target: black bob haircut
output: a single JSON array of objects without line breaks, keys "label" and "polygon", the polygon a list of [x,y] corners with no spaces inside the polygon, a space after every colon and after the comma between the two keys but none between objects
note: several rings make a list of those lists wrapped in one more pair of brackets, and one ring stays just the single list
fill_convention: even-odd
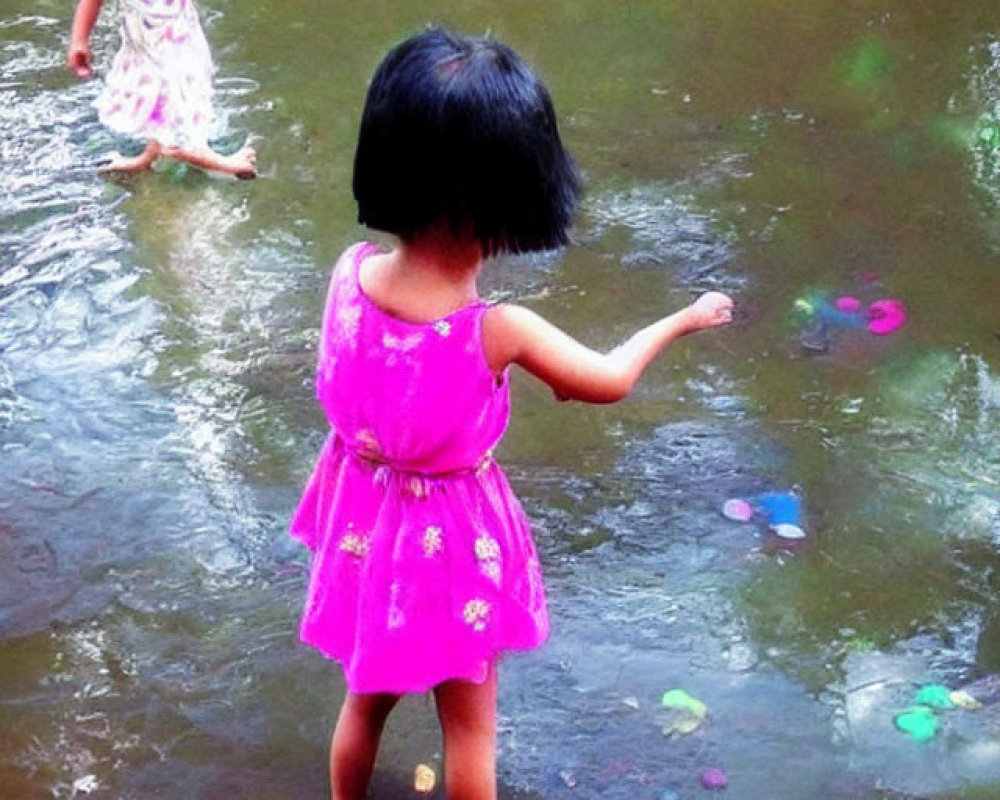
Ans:
[{"label": "black bob haircut", "polygon": [[540,251],[565,245],[581,191],[579,175],[560,138],[551,97],[539,78],[509,47],[489,37],[471,37],[432,27],[400,43],[385,56],[371,80],[361,121],[352,184],[360,224],[398,236],[405,241],[444,223],[454,236],[475,238],[486,255]]}]

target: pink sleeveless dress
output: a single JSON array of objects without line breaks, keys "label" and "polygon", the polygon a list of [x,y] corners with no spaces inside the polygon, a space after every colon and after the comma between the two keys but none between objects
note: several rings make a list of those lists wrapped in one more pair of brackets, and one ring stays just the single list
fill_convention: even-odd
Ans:
[{"label": "pink sleeveless dress", "polygon": [[312,550],[311,574],[300,630],[301,639],[342,664],[348,686],[354,692],[421,692],[453,677],[483,682],[492,663],[503,650],[536,648],[548,635],[548,622],[540,564],[528,522],[492,452],[504,433],[509,417],[509,388],[506,376],[499,383],[485,361],[481,337],[482,318],[488,306],[479,302],[429,324],[408,323],[384,312],[364,292],[359,281],[359,264],[379,249],[366,242],[348,249],[334,269],[322,325],[318,361],[317,396],[333,427],[292,520],[290,532]]}]

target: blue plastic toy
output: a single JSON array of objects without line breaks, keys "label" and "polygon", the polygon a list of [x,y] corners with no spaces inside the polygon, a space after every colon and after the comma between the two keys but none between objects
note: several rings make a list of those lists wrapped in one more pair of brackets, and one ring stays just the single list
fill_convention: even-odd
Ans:
[{"label": "blue plastic toy", "polygon": [[768,492],[758,495],[754,500],[755,505],[762,509],[769,525],[773,526],[780,524],[801,525],[801,501],[796,495],[789,492]]}]

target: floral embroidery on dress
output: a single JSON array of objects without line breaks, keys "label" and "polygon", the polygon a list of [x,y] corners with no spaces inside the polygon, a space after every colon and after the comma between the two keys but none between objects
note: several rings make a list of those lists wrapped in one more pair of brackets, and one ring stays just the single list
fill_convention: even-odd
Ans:
[{"label": "floral embroidery on dress", "polygon": [[347,552],[358,558],[364,558],[368,554],[370,547],[370,542],[367,536],[361,535],[354,532],[353,525],[348,525],[348,531],[342,538],[339,547],[340,550]]},{"label": "floral embroidery on dress", "polygon": [[382,449],[375,434],[371,429],[366,428],[360,430],[355,436],[355,442],[359,455],[370,460],[379,461],[383,459]]},{"label": "floral embroidery on dress", "polygon": [[475,551],[477,559],[482,561],[499,559],[500,551],[499,545],[495,539],[484,534],[475,540]]},{"label": "floral embroidery on dress", "polygon": [[355,348],[360,326],[361,308],[354,304],[345,304],[337,311],[335,320],[336,324],[334,332],[337,341],[346,344],[351,351]]},{"label": "floral embroidery on dress", "polygon": [[424,339],[423,332],[400,337],[385,331],[382,338],[382,347],[389,352],[385,357],[386,366],[394,366],[398,363],[409,365],[414,363],[414,356],[410,353],[417,348]]},{"label": "floral embroidery on dress", "polygon": [[451,329],[451,324],[446,320],[439,320],[434,322],[432,327],[440,336],[445,337],[449,336]]},{"label": "floral embroidery on dress", "polygon": [[493,451],[489,449],[483,456],[476,465],[475,474],[478,476],[489,470],[493,460]]},{"label": "floral embroidery on dress", "polygon": [[464,621],[479,633],[486,629],[490,608],[490,604],[481,599],[473,599],[466,603],[463,612]]},{"label": "floral embroidery on dress", "polygon": [[414,498],[422,500],[427,498],[430,493],[430,487],[428,479],[420,475],[412,474],[407,483],[407,488],[409,492]]},{"label": "floral embroidery on dress", "polygon": [[414,349],[423,341],[423,333],[417,333],[402,337],[398,337],[388,332],[384,332],[382,339],[382,345],[387,349],[401,351],[405,353]]},{"label": "floral embroidery on dress", "polygon": [[501,570],[499,560],[501,556],[500,546],[495,539],[484,533],[475,540],[475,555],[480,564],[480,571],[485,575],[495,584],[499,586],[501,578]]},{"label": "floral embroidery on dress", "polygon": [[422,543],[425,557],[430,558],[442,550],[443,546],[442,535],[442,529],[434,525],[429,525],[425,530]]}]

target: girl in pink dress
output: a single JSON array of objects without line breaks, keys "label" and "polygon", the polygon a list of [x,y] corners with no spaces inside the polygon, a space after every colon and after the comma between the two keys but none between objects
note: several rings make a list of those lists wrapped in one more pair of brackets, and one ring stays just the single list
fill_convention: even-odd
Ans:
[{"label": "girl in pink dress", "polygon": [[[256,152],[249,145],[226,157],[214,151],[207,144],[213,116],[211,83],[214,67],[193,0],[117,0],[121,11],[121,47],[115,57],[102,92],[95,103],[101,122],[118,133],[146,141],[144,152],[131,158],[113,152],[101,172],[138,172],[150,168],[159,156],[175,158],[202,169],[246,179],[256,177]],[[103,0],[80,0],[75,13],[67,59],[69,67],[82,79],[93,76],[89,39]]]},{"label": "girl in pink dress", "polygon": [[364,798],[385,721],[401,694],[433,690],[443,729],[447,797],[475,800],[495,798],[496,664],[503,651],[538,647],[549,632],[540,564],[525,515],[492,454],[509,418],[508,366],[516,363],[549,384],[559,397],[606,404],[623,398],[656,354],[680,335],[730,321],[731,300],[712,292],[647,327],[607,355],[590,350],[524,307],[481,302],[475,285],[484,259],[495,254],[543,250],[564,245],[580,191],[577,173],[561,142],[547,89],[513,51],[497,41],[430,29],[395,46],[377,69],[369,87],[355,158],[353,187],[362,223],[397,237],[389,251],[367,242],[348,248],[333,270],[319,343],[317,393],[332,429],[291,523],[291,533],[313,551],[310,579],[300,630],[302,639],[342,665],[348,689],[331,744],[331,781],[334,800]]}]

